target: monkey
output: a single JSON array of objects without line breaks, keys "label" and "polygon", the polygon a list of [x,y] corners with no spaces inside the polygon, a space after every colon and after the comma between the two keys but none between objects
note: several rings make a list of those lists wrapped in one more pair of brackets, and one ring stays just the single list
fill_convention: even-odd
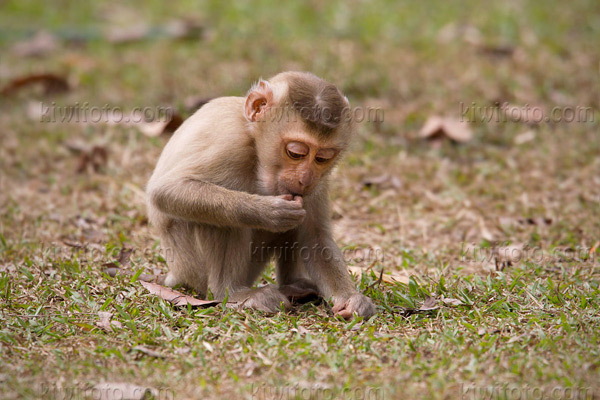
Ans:
[{"label": "monkey", "polygon": [[[250,89],[245,97],[222,97],[211,100],[191,116],[177,129],[164,148],[146,187],[149,222],[157,229],[163,249],[169,249],[167,264],[169,270],[163,282],[167,286],[182,285],[193,289],[205,297],[210,290],[215,299],[236,302],[243,307],[273,313],[291,308],[289,298],[297,294],[316,292],[323,298],[332,300],[334,314],[349,320],[355,314],[369,319],[376,311],[373,301],[357,291],[349,274],[342,254],[332,237],[328,180],[332,170],[347,149],[354,130],[353,121],[343,115],[349,107],[349,101],[336,86],[308,72],[283,72],[267,80],[260,79]],[[271,259],[275,260],[277,288],[274,284],[254,289],[252,285]]]}]

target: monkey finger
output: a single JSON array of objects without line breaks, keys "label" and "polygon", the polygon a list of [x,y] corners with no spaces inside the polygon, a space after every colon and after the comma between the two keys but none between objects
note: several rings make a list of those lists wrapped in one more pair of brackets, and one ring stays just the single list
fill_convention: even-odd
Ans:
[{"label": "monkey finger", "polygon": [[299,203],[302,207],[303,205],[303,200],[302,196],[295,196],[293,199],[293,201]]},{"label": "monkey finger", "polygon": [[349,308],[344,308],[335,313],[337,315],[338,315],[347,320],[352,318],[353,314],[352,310],[348,309]]},{"label": "monkey finger", "polygon": [[293,196],[290,194],[285,194],[281,195],[277,196],[277,197],[282,199],[285,200],[289,201],[293,200]]}]

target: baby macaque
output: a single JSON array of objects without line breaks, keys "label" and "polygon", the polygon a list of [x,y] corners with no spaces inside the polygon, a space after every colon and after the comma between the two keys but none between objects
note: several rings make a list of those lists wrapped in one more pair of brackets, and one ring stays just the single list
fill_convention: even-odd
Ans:
[{"label": "baby macaque", "polygon": [[[185,285],[205,296],[209,289],[216,299],[227,298],[246,307],[273,313],[290,306],[288,298],[296,293],[316,291],[323,297],[332,299],[334,313],[349,319],[355,314],[368,318],[376,313],[370,299],[358,292],[348,272],[341,252],[332,238],[327,176],[348,146],[353,130],[352,121],[344,114],[349,108],[348,101],[335,86],[311,74],[302,72],[284,72],[267,81],[261,80],[251,88],[246,97],[222,97],[208,102],[180,126],[164,149],[147,187],[149,220],[159,231],[163,248],[167,250],[169,272],[165,280],[166,286]],[[253,289],[253,284],[272,257],[276,262],[277,287],[269,286]]]}]

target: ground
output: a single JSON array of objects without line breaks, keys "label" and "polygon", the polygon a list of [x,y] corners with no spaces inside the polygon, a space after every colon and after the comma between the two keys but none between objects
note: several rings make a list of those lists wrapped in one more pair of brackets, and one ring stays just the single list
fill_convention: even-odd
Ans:
[{"label": "ground", "polygon": [[[70,90],[44,92],[27,87],[3,92],[0,102],[0,390],[3,398],[80,398],[123,388],[114,383],[127,383],[155,389],[156,398],[386,398],[597,398],[600,394],[600,132],[600,54],[600,4],[594,1],[550,2],[519,1],[478,3],[363,1],[219,2],[56,2],[52,7],[43,2],[6,0],[0,18],[0,91],[16,78],[48,72],[65,78]],[[332,196],[336,237],[352,267],[360,267],[357,285],[377,303],[378,315],[368,321],[335,319],[328,303],[306,305],[269,317],[257,312],[233,310],[222,305],[204,309],[178,308],[146,291],[138,281],[139,275],[166,272],[159,241],[147,222],[143,189],[169,134],[150,138],[138,124],[53,122],[40,117],[41,106],[107,105],[129,111],[136,107],[173,106],[184,118],[191,114],[186,98],[244,94],[254,81],[291,69],[308,70],[339,85],[354,106],[383,110],[383,116],[359,123],[353,148],[333,175]],[[457,130],[474,135],[466,141],[425,140],[418,136],[428,119],[435,115],[463,122]],[[200,34],[186,40],[175,38],[161,27],[173,20],[198,22]],[[56,43],[37,52],[19,46],[41,28],[54,35]],[[139,40],[115,43],[112,35],[142,23],[153,28]],[[105,273],[107,265],[131,272],[113,278]],[[271,267],[257,284],[274,281]]]}]

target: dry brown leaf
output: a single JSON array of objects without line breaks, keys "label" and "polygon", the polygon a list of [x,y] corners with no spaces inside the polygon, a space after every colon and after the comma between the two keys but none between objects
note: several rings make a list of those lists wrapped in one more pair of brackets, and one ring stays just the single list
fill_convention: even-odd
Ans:
[{"label": "dry brown leaf", "polygon": [[292,328],[291,330],[292,332],[296,332],[301,335],[307,334],[311,332],[310,331],[304,327],[300,325],[298,325],[298,328]]},{"label": "dry brown leaf", "polygon": [[433,297],[428,297],[424,302],[420,308],[417,310],[422,311],[430,311],[438,309],[439,307],[437,299]]},{"label": "dry brown leaf", "polygon": [[503,227],[509,228],[515,226],[525,226],[529,225],[545,227],[553,224],[553,218],[547,217],[518,218],[504,216],[500,216],[502,217],[498,217],[498,224]]},{"label": "dry brown leaf", "polygon": [[436,116],[429,117],[418,134],[422,138],[430,140],[439,140],[446,137],[456,142],[463,143],[471,140],[473,135],[472,131],[468,125],[468,122],[462,122],[453,118]]},{"label": "dry brown leaf", "polygon": [[523,260],[525,253],[524,244],[512,244],[510,245],[496,248],[494,252],[497,259],[499,263],[505,263],[509,266]]},{"label": "dry brown leaf", "polygon": [[119,264],[123,267],[127,267],[131,265],[131,260],[130,262],[131,254],[132,256],[134,250],[131,248],[127,248],[123,247],[119,252],[118,259]]},{"label": "dry brown leaf", "polygon": [[508,45],[484,45],[479,48],[479,51],[483,54],[492,56],[497,57],[508,57],[512,56],[515,51],[515,47]]},{"label": "dry brown leaf", "polygon": [[406,317],[418,313],[427,313],[439,309],[439,307],[437,299],[433,297],[428,297],[424,302],[418,309],[412,308],[401,308],[401,314]]},{"label": "dry brown leaf", "polygon": [[152,282],[148,282],[140,281],[141,284],[152,294],[156,295],[165,300],[171,302],[175,306],[185,306],[189,305],[193,307],[211,307],[220,304],[220,301],[212,300],[202,300],[189,296],[177,291]]},{"label": "dry brown leaf", "polygon": [[513,140],[514,144],[519,145],[521,145],[531,141],[535,140],[536,136],[535,132],[531,130],[527,131],[517,135]]},{"label": "dry brown leaf", "polygon": [[44,95],[50,95],[68,91],[70,87],[66,79],[58,75],[50,73],[45,73],[43,74],[35,74],[17,78],[14,79],[5,86],[0,92],[4,96],[12,95],[24,88],[34,86],[42,86]]},{"label": "dry brown leaf", "polygon": [[12,51],[16,56],[23,57],[30,57],[43,56],[56,50],[58,46],[58,42],[55,36],[46,31],[39,31],[32,37],[16,44],[12,47]]},{"label": "dry brown leaf", "polygon": [[98,172],[102,168],[106,166],[108,159],[108,151],[106,147],[100,144],[90,145],[79,142],[66,142],[64,144],[70,151],[78,156],[76,171],[79,173],[88,172]]},{"label": "dry brown leaf", "polygon": [[[384,273],[381,275],[381,279],[383,282],[392,284],[399,283],[403,284],[408,285],[409,281],[409,276],[395,271],[391,273]],[[358,266],[348,266],[348,271],[358,276],[363,275],[361,274],[370,271]]]},{"label": "dry brown leaf", "polygon": [[388,174],[379,175],[379,176],[363,178],[362,183],[363,187],[369,188],[375,186],[379,188],[393,188],[398,189],[402,188],[402,182],[397,176]]},{"label": "dry brown leaf", "polygon": [[459,300],[454,298],[443,298],[442,300],[444,304],[454,306],[458,306],[463,304],[462,301]]},{"label": "dry brown leaf", "polygon": [[98,314],[99,320],[94,324],[99,327],[108,332],[112,332],[113,331],[113,327],[118,328],[122,328],[122,324],[118,321],[112,321],[111,318],[113,314],[109,312],[105,312],[101,311]]},{"label": "dry brown leaf", "polygon": [[162,354],[158,352],[148,348],[144,346],[139,345],[134,347],[130,350],[137,352],[147,355],[154,358],[166,358]]},{"label": "dry brown leaf", "polygon": [[207,351],[212,352],[210,353],[214,352],[214,347],[209,343],[205,341],[202,342],[202,343],[204,347],[205,347]]}]

